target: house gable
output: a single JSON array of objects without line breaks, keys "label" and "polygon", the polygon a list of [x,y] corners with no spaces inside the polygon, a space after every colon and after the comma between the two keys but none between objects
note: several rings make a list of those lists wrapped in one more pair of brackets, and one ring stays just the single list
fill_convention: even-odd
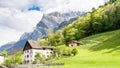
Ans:
[{"label": "house gable", "polygon": [[32,49],[32,48],[29,42],[27,41],[23,49],[23,51],[30,49]]}]

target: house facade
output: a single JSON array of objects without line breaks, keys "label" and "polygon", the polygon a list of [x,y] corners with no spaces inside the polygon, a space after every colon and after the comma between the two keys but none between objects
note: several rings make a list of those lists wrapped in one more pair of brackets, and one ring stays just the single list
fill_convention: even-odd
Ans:
[{"label": "house facade", "polygon": [[40,46],[37,42],[32,40],[28,40],[25,45],[23,49],[24,53],[23,57],[24,55],[24,63],[27,64],[32,64],[32,62],[33,62],[35,58],[35,54],[38,53],[39,53],[45,57],[46,58],[50,57],[52,55],[53,51],[53,48],[55,47],[47,46]]},{"label": "house facade", "polygon": [[0,55],[0,63],[1,65],[4,61],[4,57],[1,53]]}]

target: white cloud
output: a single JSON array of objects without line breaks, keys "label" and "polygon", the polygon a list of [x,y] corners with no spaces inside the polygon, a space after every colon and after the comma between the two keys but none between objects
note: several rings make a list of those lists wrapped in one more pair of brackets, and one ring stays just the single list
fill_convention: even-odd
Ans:
[{"label": "white cloud", "polygon": [[38,0],[37,4],[39,5],[37,6],[40,6],[42,11],[45,12],[61,11],[63,12],[64,11],[70,11],[68,10],[75,11],[90,11],[93,7],[97,7],[96,8],[100,5],[101,5],[105,4],[103,3],[109,0]]},{"label": "white cloud", "polygon": [[32,27],[36,25],[40,20],[42,16],[42,13],[37,11],[32,11],[22,12],[20,11],[7,8],[0,8],[0,25],[6,27],[14,29],[21,31],[28,31],[32,30]]},{"label": "white cloud", "polygon": [[[100,5],[104,4],[104,1],[106,0],[0,0],[0,45],[4,44],[11,41],[18,40],[20,36],[23,32],[27,32],[32,31],[33,27],[37,26],[36,25],[40,20],[42,16],[42,13],[40,12],[46,13],[50,12],[59,11],[65,12],[69,10],[74,11],[86,11],[91,10],[92,7],[96,7],[96,8]],[[35,6],[40,7],[41,11],[29,11],[27,10],[33,6]]]},{"label": "white cloud", "polygon": [[18,40],[18,36],[19,38],[20,36],[22,33],[22,32],[12,29],[5,27],[0,26],[0,34],[1,32],[0,36],[1,40],[0,38],[0,45],[2,45],[9,42],[13,41]]},{"label": "white cloud", "polygon": [[87,11],[91,9],[93,7],[98,7],[99,5],[103,5],[104,3],[105,2],[109,0],[0,0],[0,6],[2,7],[13,8],[18,9],[24,11],[33,6],[34,5],[35,5],[41,8],[41,11],[45,12],[49,12],[52,11],[50,12],[57,11],[65,11],[69,9],[69,10],[80,11]]},{"label": "white cloud", "polygon": [[18,40],[22,33],[24,32],[28,32],[33,30],[33,27],[37,26],[36,25],[40,20],[42,16],[42,13],[38,11],[28,11],[22,12],[18,10],[14,9],[4,8],[0,8],[0,42],[1,40],[0,45],[1,45],[5,43],[6,41],[6,43],[14,40]]},{"label": "white cloud", "polygon": [[34,0],[0,0],[0,6],[2,7],[13,8],[21,10],[25,10],[29,8],[28,7],[32,6]]}]

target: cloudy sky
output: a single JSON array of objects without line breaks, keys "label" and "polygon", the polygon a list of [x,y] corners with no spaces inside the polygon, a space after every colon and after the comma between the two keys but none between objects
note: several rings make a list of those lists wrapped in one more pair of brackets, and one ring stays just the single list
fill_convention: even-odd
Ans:
[{"label": "cloudy sky", "polygon": [[43,14],[44,13],[48,13],[56,11],[62,12],[71,11],[90,11],[92,7],[96,7],[96,9],[99,5],[103,5],[105,1],[106,0],[0,0],[0,46],[11,41],[17,41],[24,32],[31,32],[37,23],[40,21]]}]

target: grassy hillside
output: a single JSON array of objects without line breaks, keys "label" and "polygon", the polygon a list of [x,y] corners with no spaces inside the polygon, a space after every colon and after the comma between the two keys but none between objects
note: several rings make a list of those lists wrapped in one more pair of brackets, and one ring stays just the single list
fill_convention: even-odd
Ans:
[{"label": "grassy hillside", "polygon": [[120,41],[119,43],[120,39],[120,30],[114,30],[116,31],[112,31],[103,33],[90,36],[81,40],[82,42],[83,40],[83,45],[75,47],[76,48],[79,50],[79,54],[75,56],[67,58],[60,58],[60,59],[55,61],[55,63],[62,62],[63,62],[66,64],[63,66],[49,67],[52,68],[119,68],[120,66]]},{"label": "grassy hillside", "polygon": [[98,45],[90,47],[89,50],[96,51],[103,50],[107,50],[108,52],[112,52],[118,50],[120,50],[120,30],[116,30],[114,31],[108,32],[94,35],[83,39],[81,40],[91,40],[99,42]]}]

